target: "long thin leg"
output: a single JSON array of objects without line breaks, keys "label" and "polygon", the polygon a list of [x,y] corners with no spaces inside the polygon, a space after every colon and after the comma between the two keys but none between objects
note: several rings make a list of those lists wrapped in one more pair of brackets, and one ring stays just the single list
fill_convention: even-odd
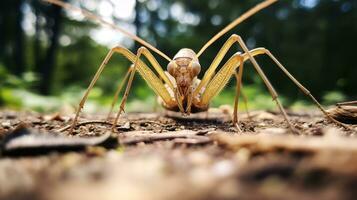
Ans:
[{"label": "long thin leg", "polygon": [[[261,54],[265,54],[269,56],[275,63],[295,84],[303,93],[311,99],[314,103],[322,112],[328,119],[337,124],[344,127],[344,128],[348,128],[347,126],[331,117],[327,112],[322,106],[311,93],[311,92],[304,87],[300,82],[291,75],[288,71],[276,58],[270,51],[264,48],[257,48],[250,51],[251,55],[255,56]],[[245,57],[249,57],[249,55],[245,54],[247,55],[242,55]],[[357,101],[355,102],[356,104],[357,102]]]},{"label": "long thin leg", "polygon": [[[242,80],[239,85],[240,89],[240,93],[242,96],[245,109],[247,116],[251,121],[251,117],[248,107],[248,99],[243,90],[243,85]],[[239,79],[238,74],[237,70],[236,72],[235,70],[235,77],[237,81]]]},{"label": "long thin leg", "polygon": [[[236,94],[234,104],[234,109],[232,122],[239,132],[242,132],[238,124],[238,105],[239,101],[238,100],[240,96],[241,92],[241,86],[243,71],[243,62],[244,64],[243,57],[240,53],[236,53],[230,58],[216,74],[208,84],[201,96],[200,100],[196,106],[200,107],[207,107],[211,99],[221,91],[228,82],[234,72],[237,80],[236,87]],[[239,67],[238,73],[235,71]]]},{"label": "long thin leg", "polygon": [[192,97],[193,93],[193,89],[192,86],[190,86],[187,97],[188,99],[186,113],[189,114],[191,113],[191,107],[193,100],[193,95]]},{"label": "long thin leg", "polygon": [[233,119],[233,123],[239,132],[242,132],[239,126],[238,121],[238,107],[239,99],[241,92],[241,87],[243,71],[244,62],[240,62],[240,65],[238,70],[238,74],[236,73],[235,72],[236,78],[236,94],[234,102],[234,106]]},{"label": "long thin leg", "polygon": [[124,112],[124,109],[127,98],[129,94],[129,92],[131,88],[135,73],[136,70],[138,65],[139,60],[142,54],[144,48],[140,47],[142,48],[139,48],[135,59],[133,70],[131,71],[130,75],[126,88],[124,95],[121,101],[120,107],[117,114],[115,119],[113,123],[112,130],[113,131],[115,131],[115,128],[117,124],[117,122],[122,112]]},{"label": "long thin leg", "polygon": [[110,50],[101,64],[95,75],[87,89],[79,104],[78,108],[77,108],[75,116],[70,129],[69,132],[72,133],[73,131],[79,116],[79,114],[84,105],[85,101],[86,101],[89,94],[89,93],[98,79],[107,63],[111,57],[114,51],[112,50]]},{"label": "long thin leg", "polygon": [[228,51],[235,42],[237,42],[237,37],[231,36],[224,44],[220,50],[217,54],[217,55],[212,62],[210,66],[205,73],[200,83],[196,88],[193,94],[193,96],[197,96],[203,87],[207,85],[210,81],[213,76],[214,76],[215,72],[215,71]]},{"label": "long thin leg", "polygon": [[[215,57],[207,71],[205,73],[200,83],[196,88],[194,92],[193,96],[197,96],[197,95],[201,90],[204,86],[208,85],[215,73],[215,71],[219,65],[229,49],[233,46],[232,45],[238,41],[238,39],[237,35],[232,35],[224,44],[220,50],[217,54],[217,56]],[[243,96],[244,97],[244,101],[246,102],[246,98]]]},{"label": "long thin leg", "polygon": [[[212,97],[216,95],[223,87],[228,81],[233,71],[227,72],[222,70],[226,67],[223,66],[221,70],[217,74],[217,75],[210,80],[213,74],[219,63],[233,43],[237,42],[242,48],[247,56],[251,61],[256,70],[260,76],[263,80],[269,91],[273,99],[276,103],[284,118],[287,122],[289,127],[293,132],[297,132],[288,119],[287,115],[279,100],[276,98],[278,97],[277,93],[265,75],[261,68],[253,57],[253,56],[249,51],[247,47],[240,36],[233,34],[227,41],[223,46],[221,50],[213,62],[218,64],[212,64],[208,70],[205,74],[200,84],[196,90],[200,90],[200,86],[202,87],[207,84],[206,91],[202,94],[201,101],[201,106],[207,106]],[[235,64],[238,64],[239,61],[243,61],[241,55],[237,57],[233,56],[226,64],[233,66],[227,68],[233,69]],[[240,60],[232,63],[231,64],[231,60],[237,59],[239,57]],[[207,83],[201,83],[205,81]],[[223,84],[217,84],[218,82]]]},{"label": "long thin leg", "polygon": [[[264,73],[261,68],[253,57],[260,54],[265,52],[258,49],[251,50],[250,52],[243,41],[240,36],[236,35],[232,35],[223,46],[212,64],[205,74],[199,86],[195,89],[195,94],[204,86],[206,86],[205,92],[202,94],[201,99],[198,106],[202,106],[203,107],[207,106],[210,101],[215,95],[219,93],[224,86],[229,81],[225,78],[230,77],[232,72],[222,71],[224,67],[211,79],[215,72],[215,71],[223,57],[234,42],[238,42],[243,49],[245,53],[243,56],[243,61],[250,59],[259,75],[260,75],[268,89],[273,99],[276,103],[284,118],[287,122],[290,128],[293,132],[297,132],[288,119],[287,115],[279,100],[276,98],[278,97],[277,93]],[[307,94],[318,106],[321,111],[326,114],[326,112],[323,108],[311,94],[306,88],[305,88],[279,63],[280,65],[278,65],[294,83],[298,83],[297,86]],[[348,129],[348,127],[340,123],[332,118],[327,114],[326,116],[333,121],[338,124]],[[278,62],[275,58],[272,60]],[[235,64],[239,64],[236,61]],[[223,84],[217,84],[221,82]],[[270,54],[272,58],[274,57]],[[229,61],[225,64],[229,63]]]},{"label": "long thin leg", "polygon": [[237,37],[238,41],[239,44],[247,55],[248,55],[249,59],[252,63],[258,73],[261,77],[268,89],[273,99],[276,103],[284,118],[288,124],[289,128],[295,133],[297,133],[297,131],[293,126],[289,120],[287,115],[281,103],[278,98],[278,95],[274,88],[271,84],[270,82],[255,59],[248,49],[241,37],[237,35],[233,35],[236,37]]},{"label": "long thin leg", "polygon": [[241,54],[240,53],[236,53],[226,62],[207,85],[204,91],[201,96],[200,101],[198,106],[204,107],[208,106],[212,98],[220,92],[228,82],[231,77],[238,66],[243,62],[243,58]]},{"label": "long thin leg", "polygon": [[[152,88],[157,95],[161,97],[164,102],[168,107],[177,105],[170,95],[165,86],[160,80],[145,63],[138,59],[137,70],[144,79],[148,85]],[[122,55],[133,63],[135,62],[136,58],[135,54],[123,47],[119,46],[111,49],[101,64],[95,75],[82,98],[77,110],[75,117],[73,121],[70,129],[70,133],[72,133],[78,119],[79,114],[84,105],[84,104],[87,99],[89,93],[98,79],[106,65],[112,56],[114,52]],[[168,85],[173,87],[171,82],[166,75],[160,66],[156,66],[157,62],[147,50],[146,48],[142,48],[143,55],[148,55],[148,60],[154,67],[158,74],[162,79],[166,80]]]},{"label": "long thin leg", "polygon": [[[243,84],[242,81],[240,85],[241,89],[241,92],[244,104],[244,105],[246,112],[247,116],[251,121],[251,117],[248,106],[248,99],[246,95],[243,90]],[[237,78],[237,74],[236,72],[236,76]]]},{"label": "long thin leg", "polygon": [[[234,107],[233,118],[232,122],[239,132],[241,132],[241,130],[238,125],[238,100],[241,93],[241,84],[243,72],[243,58],[241,54],[240,53],[236,53],[228,60],[212,79],[207,86],[201,97],[200,101],[198,106],[206,107],[210,101],[215,95],[219,93],[228,82],[233,72],[235,72],[237,81],[236,86],[236,94],[234,103]],[[236,70],[236,69],[239,65],[239,70],[237,75]]]},{"label": "long thin leg", "polygon": [[124,86],[124,85],[126,82],[130,74],[133,70],[134,66],[133,65],[128,69],[127,73],[126,73],[124,78],[120,83],[116,91],[112,102],[111,105],[109,112],[107,116],[107,120],[108,122],[110,118],[114,107],[116,102],[117,102],[118,98],[119,95]]}]

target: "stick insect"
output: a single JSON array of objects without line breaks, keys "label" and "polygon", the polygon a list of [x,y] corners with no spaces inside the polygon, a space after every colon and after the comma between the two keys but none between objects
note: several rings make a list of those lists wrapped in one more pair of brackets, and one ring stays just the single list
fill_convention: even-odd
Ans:
[{"label": "stick insect", "polygon": [[[58,0],[42,0],[71,10],[73,10],[81,13],[86,17],[108,26],[120,32],[143,45],[134,53],[122,46],[118,46],[111,49],[101,64],[80,102],[74,118],[70,128],[70,133],[75,128],[79,115],[87,99],[89,93],[93,87],[107,64],[114,53],[120,54],[129,60],[132,64],[129,68],[123,80],[119,85],[115,93],[113,102],[107,119],[109,119],[119,94],[127,82],[124,95],[121,101],[119,109],[112,124],[112,131],[114,131],[120,117],[124,110],[128,95],[136,72],[140,74],[146,82],[159,98],[161,104],[165,109],[173,111],[180,112],[185,115],[192,113],[207,111],[212,98],[218,95],[234,74],[236,81],[236,95],[234,101],[233,124],[240,133],[241,130],[238,123],[238,104],[241,93],[241,87],[244,65],[247,60],[249,60],[263,81],[291,131],[297,132],[288,117],[279,99],[277,93],[260,66],[254,58],[259,55],[267,55],[304,94],[309,97],[328,119],[337,124],[346,128],[348,127],[332,118],[308,90],[295,78],[288,71],[268,49],[262,47],[249,50],[243,39],[238,34],[232,34],[219,51],[208,69],[204,74],[201,80],[197,78],[201,70],[201,66],[199,62],[199,58],[209,46],[226,33],[239,24],[253,15],[276,2],[278,0],[265,0],[249,10],[229,24],[208,41],[196,54],[192,49],[186,48],[181,49],[172,59],[168,56],[150,44],[139,37],[130,33],[123,29],[112,24],[89,12]],[[234,44],[237,44],[244,52],[238,52],[231,56],[216,73],[217,68],[221,65],[223,58]],[[149,49],[166,59],[168,62],[166,71],[162,68]],[[145,56],[156,73],[145,63],[141,60]]]}]

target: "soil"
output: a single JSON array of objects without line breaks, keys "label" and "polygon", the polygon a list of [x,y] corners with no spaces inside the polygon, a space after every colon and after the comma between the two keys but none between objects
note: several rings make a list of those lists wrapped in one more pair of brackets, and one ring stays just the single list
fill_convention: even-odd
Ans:
[{"label": "soil", "polygon": [[[350,131],[333,124],[316,111],[296,113],[289,112],[290,119],[299,133],[290,132],[282,117],[277,112],[257,111],[240,115],[240,127],[243,132],[238,133],[232,124],[226,110],[217,110],[207,113],[203,113],[186,117],[173,113],[130,113],[122,117],[115,131],[110,134],[119,144],[114,147],[91,146],[82,150],[70,151],[65,153],[55,152],[46,152],[36,156],[21,156],[15,157],[3,155],[0,159],[0,199],[49,199],[53,200],[72,199],[139,199],[278,199],[357,199],[357,125],[349,125]],[[90,122],[84,125],[76,127],[72,134],[62,128],[71,123],[71,115],[59,114],[50,114],[46,115],[33,112],[19,112],[4,110],[0,112],[0,139],[2,140],[20,125],[28,127],[43,134],[55,134],[65,137],[95,137],[110,132],[111,125],[100,120],[106,116],[81,114],[80,122]]]}]

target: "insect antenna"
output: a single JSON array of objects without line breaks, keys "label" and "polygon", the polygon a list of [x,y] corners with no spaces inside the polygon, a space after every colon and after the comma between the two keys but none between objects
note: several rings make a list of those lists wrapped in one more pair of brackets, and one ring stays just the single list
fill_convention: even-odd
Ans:
[{"label": "insect antenna", "polygon": [[261,10],[269,6],[277,1],[278,0],[265,0],[265,1],[258,4],[257,5],[246,12],[229,24],[214,36],[203,46],[197,54],[197,57],[199,57],[209,46],[223,35],[245,20],[247,19]]},{"label": "insect antenna", "polygon": [[93,20],[105,25],[109,26],[109,27],[122,33],[128,37],[136,41],[150,49],[169,61],[171,61],[171,59],[165,54],[149,43],[145,41],[141,38],[119,27],[114,24],[107,21],[91,12],[71,5],[60,0],[42,0],[44,1],[65,8],[65,9],[74,11],[79,12],[84,16],[89,19]]}]

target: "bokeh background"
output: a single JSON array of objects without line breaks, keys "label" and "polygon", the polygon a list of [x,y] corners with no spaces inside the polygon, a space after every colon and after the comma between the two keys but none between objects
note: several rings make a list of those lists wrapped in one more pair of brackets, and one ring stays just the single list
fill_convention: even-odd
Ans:
[{"label": "bokeh background", "polygon": [[[111,47],[122,45],[135,52],[140,45],[120,33],[85,19],[81,14],[64,10],[56,6],[47,4],[39,0],[1,0],[0,5],[0,106],[15,109],[34,109],[40,111],[53,111],[75,106],[78,102],[101,62]],[[247,20],[221,38],[205,51],[200,60],[204,72],[216,55],[223,43],[234,33],[241,35],[250,48],[265,47],[275,55],[297,79],[301,81],[323,104],[329,105],[339,101],[357,99],[357,68],[356,64],[357,30],[357,0],[284,0],[274,4]],[[241,14],[261,1],[257,0],[138,0],[67,0],[67,2],[93,12],[107,20],[143,38],[171,57],[181,48],[186,47],[197,51],[216,33]],[[123,77],[130,63],[117,54],[109,63],[90,96],[86,107],[87,111],[105,110],[111,102],[116,86]],[[266,56],[256,58],[279,93],[285,105],[294,108],[308,107],[312,104]],[[263,83],[248,63],[244,79],[244,93],[248,96],[250,109],[263,109],[275,107]],[[154,110],[156,96],[137,74],[129,100],[128,110]],[[213,106],[233,103],[235,79],[230,83],[221,94],[214,99]],[[235,45],[225,58],[225,61],[235,52],[240,50]],[[167,61],[154,54],[165,69]]]}]

